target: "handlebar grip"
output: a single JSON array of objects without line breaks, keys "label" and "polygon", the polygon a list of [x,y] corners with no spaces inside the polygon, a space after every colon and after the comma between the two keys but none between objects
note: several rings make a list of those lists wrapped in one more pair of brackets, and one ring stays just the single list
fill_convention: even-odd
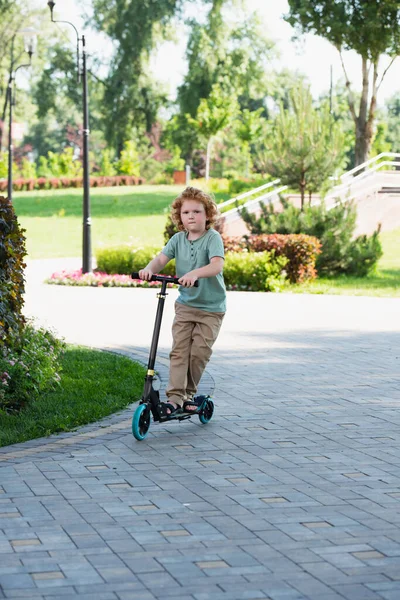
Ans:
[{"label": "handlebar grip", "polygon": [[[179,279],[180,278],[171,276],[163,275],[152,275],[150,282],[151,281],[155,281],[162,282],[166,281],[168,283],[179,285]],[[141,280],[141,279],[138,272],[134,272],[130,275],[132,279],[137,279]],[[194,285],[194,287],[198,287],[199,282],[197,280]]]}]

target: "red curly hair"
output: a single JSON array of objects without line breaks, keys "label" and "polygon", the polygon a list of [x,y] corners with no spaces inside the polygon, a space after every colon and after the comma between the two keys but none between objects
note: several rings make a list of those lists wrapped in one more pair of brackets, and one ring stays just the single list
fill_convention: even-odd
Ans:
[{"label": "red curly hair", "polygon": [[216,222],[220,216],[218,210],[217,206],[212,197],[208,194],[197,188],[191,187],[189,186],[183,190],[181,194],[173,201],[171,208],[171,217],[179,231],[183,231],[184,227],[181,218],[181,210],[184,200],[191,200],[199,202],[204,206],[206,215],[206,230],[210,229]]}]

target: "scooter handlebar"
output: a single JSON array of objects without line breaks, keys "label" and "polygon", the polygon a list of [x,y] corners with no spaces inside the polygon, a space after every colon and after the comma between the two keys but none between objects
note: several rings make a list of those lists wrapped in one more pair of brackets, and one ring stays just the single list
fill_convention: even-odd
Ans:
[{"label": "scooter handlebar", "polygon": [[[179,283],[179,279],[180,278],[171,276],[163,275],[152,275],[150,282],[151,281],[165,282],[180,285]],[[138,272],[134,272],[130,275],[132,279],[141,279]],[[198,281],[194,282],[194,287],[198,287]]]}]

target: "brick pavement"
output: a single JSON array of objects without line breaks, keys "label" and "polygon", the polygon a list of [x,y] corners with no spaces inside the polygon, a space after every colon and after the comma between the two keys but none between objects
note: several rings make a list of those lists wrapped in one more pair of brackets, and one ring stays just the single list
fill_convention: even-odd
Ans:
[{"label": "brick pavement", "polygon": [[[262,600],[400,600],[400,446],[399,423],[400,299],[380,299],[243,293],[229,295],[229,311],[203,386],[208,389],[215,386],[216,414],[210,423],[203,427],[197,419],[160,426],[153,423],[146,441],[136,442],[130,432],[131,409],[74,432],[0,449],[0,598],[103,600]],[[40,284],[41,269],[32,267],[28,281],[26,311],[75,342],[127,352],[139,360],[145,360],[156,300],[154,290],[101,290],[46,287]],[[158,367],[165,383],[174,291],[166,306]]]}]

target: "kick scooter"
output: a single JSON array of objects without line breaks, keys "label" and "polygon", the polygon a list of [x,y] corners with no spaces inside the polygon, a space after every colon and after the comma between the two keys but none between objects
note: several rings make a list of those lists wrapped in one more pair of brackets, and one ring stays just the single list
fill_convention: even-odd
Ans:
[{"label": "kick scooter", "polygon": [[[153,275],[150,281],[156,281],[161,282],[161,290],[157,295],[158,299],[158,303],[153,334],[151,345],[147,371],[145,378],[143,395],[139,404],[134,413],[132,421],[132,432],[134,437],[139,441],[143,440],[149,431],[152,414],[154,422],[163,422],[176,420],[180,421],[188,419],[195,415],[199,417],[200,422],[204,424],[208,423],[212,418],[214,410],[214,404],[210,396],[205,395],[197,396],[192,400],[198,405],[198,409],[190,413],[177,410],[170,414],[166,412],[165,404],[160,401],[159,391],[154,389],[153,384],[155,373],[154,369],[165,300],[167,295],[166,290],[168,283],[179,284],[178,278],[169,276],[157,275]],[[131,274],[132,279],[140,279],[139,274],[135,272]],[[198,282],[194,284],[197,286]]]}]

